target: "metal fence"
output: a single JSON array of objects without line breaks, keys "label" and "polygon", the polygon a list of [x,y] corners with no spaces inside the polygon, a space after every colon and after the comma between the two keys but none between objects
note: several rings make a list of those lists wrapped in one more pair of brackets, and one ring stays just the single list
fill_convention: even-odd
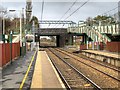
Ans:
[{"label": "metal fence", "polygon": [[4,43],[0,44],[0,67],[4,66],[5,65],[11,61],[11,56],[12,55],[12,61],[13,60],[18,57],[20,56],[20,43],[12,43],[12,54],[11,53],[11,50],[10,43]]}]

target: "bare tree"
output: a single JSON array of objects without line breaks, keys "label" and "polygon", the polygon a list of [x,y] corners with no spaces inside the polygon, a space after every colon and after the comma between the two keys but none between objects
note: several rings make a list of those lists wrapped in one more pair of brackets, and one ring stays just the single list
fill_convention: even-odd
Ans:
[{"label": "bare tree", "polygon": [[93,24],[93,19],[90,17],[89,16],[86,20],[86,24],[89,26],[92,26]]}]

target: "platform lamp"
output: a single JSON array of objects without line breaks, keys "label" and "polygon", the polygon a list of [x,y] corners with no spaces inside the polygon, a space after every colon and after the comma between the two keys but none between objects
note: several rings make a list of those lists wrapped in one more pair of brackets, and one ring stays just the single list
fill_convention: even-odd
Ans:
[{"label": "platform lamp", "polygon": [[118,3],[118,21],[119,29],[118,33],[120,36],[120,0]]},{"label": "platform lamp", "polygon": [[10,64],[12,64],[12,35],[13,33],[11,29],[10,34]]},{"label": "platform lamp", "polygon": [[11,12],[20,11],[20,47],[22,47],[22,10],[8,10]]},{"label": "platform lamp", "polygon": [[[12,64],[12,37],[13,31],[11,29],[10,34],[10,64]],[[14,10],[9,10],[9,12],[14,12]]]},{"label": "platform lamp", "polygon": [[0,12],[4,13],[2,23],[2,28],[3,26],[2,31],[2,40],[5,44],[5,15],[6,11],[2,11]]},{"label": "platform lamp", "polygon": [[39,36],[36,32],[35,37],[36,46],[37,48],[37,43],[39,40]]}]

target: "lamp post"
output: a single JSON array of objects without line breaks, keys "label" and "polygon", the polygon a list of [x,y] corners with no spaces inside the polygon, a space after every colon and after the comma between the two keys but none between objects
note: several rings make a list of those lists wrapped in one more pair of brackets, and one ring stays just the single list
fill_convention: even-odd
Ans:
[{"label": "lamp post", "polygon": [[[20,15],[20,35],[19,33],[20,39],[19,37],[20,41],[20,55],[22,55],[23,50],[26,50],[21,48],[23,47],[22,40],[22,19],[23,11],[23,7],[22,10],[8,10],[11,12],[19,11]],[[25,45],[25,44],[24,43],[24,45]]]},{"label": "lamp post", "polygon": [[3,15],[3,41],[5,44],[5,19]]},{"label": "lamp post", "polygon": [[[37,43],[39,39],[38,40],[38,35],[36,33],[35,37],[36,45],[36,51],[38,49],[37,44]],[[37,40],[36,41],[36,39],[37,39]]]},{"label": "lamp post", "polygon": [[19,11],[20,13],[20,47],[22,47],[22,10],[8,10],[11,12]]},{"label": "lamp post", "polygon": [[119,29],[118,33],[120,36],[120,0],[118,3],[118,21]]},{"label": "lamp post", "polygon": [[10,31],[10,62],[12,65],[12,31]]},{"label": "lamp post", "polygon": [[6,11],[2,11],[3,14],[4,12],[3,16],[2,25],[3,29],[2,27],[3,30],[2,31],[2,40],[5,44],[5,15],[4,15]]}]

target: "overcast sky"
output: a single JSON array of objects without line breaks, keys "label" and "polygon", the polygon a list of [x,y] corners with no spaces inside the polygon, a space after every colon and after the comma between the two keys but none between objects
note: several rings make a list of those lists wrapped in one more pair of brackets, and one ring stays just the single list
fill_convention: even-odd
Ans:
[{"label": "overcast sky", "polygon": [[[98,15],[101,15],[106,12],[117,7],[118,5],[118,1],[120,1],[120,0],[90,0],[90,1],[77,11],[77,12],[67,19],[67,20],[71,20],[77,23],[80,20],[84,20],[84,21],[89,17],[94,17]],[[43,16],[43,20],[59,20],[63,14],[67,11],[74,1],[77,1],[75,0],[52,0],[48,2],[48,0],[44,0],[45,1],[44,6]],[[0,2],[1,6],[2,6],[8,9],[13,9],[22,10],[20,9],[25,8],[26,4],[25,0],[20,0],[16,2],[15,0],[2,0],[4,1]],[[41,14],[41,10],[42,4],[41,2],[42,0],[33,0],[32,5],[33,9],[31,10],[33,10],[32,15],[37,16],[40,20]],[[65,16],[62,20],[63,20],[68,16],[75,10],[85,2],[82,1],[88,1],[86,0],[78,0],[78,2],[76,2],[76,3],[72,8]],[[111,14],[110,15],[116,13],[119,10],[117,9],[114,10],[110,12],[106,14],[109,14],[107,15]]]}]

